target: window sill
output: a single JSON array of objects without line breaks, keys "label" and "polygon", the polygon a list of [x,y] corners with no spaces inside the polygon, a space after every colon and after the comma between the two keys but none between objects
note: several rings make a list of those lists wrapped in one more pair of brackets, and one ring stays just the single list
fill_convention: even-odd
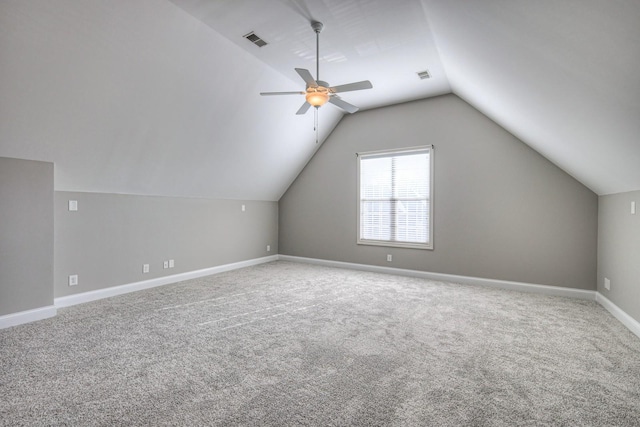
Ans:
[{"label": "window sill", "polygon": [[433,250],[433,243],[424,244],[407,242],[394,242],[386,241],[370,240],[358,239],[357,242],[358,245],[363,245],[378,246],[398,248],[420,249],[425,250]]}]

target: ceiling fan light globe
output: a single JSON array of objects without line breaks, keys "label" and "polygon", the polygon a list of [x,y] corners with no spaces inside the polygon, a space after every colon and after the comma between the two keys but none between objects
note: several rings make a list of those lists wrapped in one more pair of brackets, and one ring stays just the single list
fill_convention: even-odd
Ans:
[{"label": "ceiling fan light globe", "polygon": [[310,104],[315,107],[319,107],[323,105],[329,100],[329,96],[327,93],[321,92],[308,92],[306,95],[306,101]]}]

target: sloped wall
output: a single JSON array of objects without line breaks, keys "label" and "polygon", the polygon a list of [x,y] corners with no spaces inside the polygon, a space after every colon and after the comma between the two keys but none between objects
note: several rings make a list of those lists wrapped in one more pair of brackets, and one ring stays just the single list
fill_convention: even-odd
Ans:
[{"label": "sloped wall", "polygon": [[[362,112],[345,117],[279,201],[279,246],[280,254],[467,276],[592,290],[596,290],[597,228],[598,200],[594,193],[455,95],[441,97]],[[434,208],[434,251],[356,245],[356,153],[360,152],[421,145],[433,144],[435,148]],[[393,263],[386,262],[386,254],[393,254]]]},{"label": "sloped wall", "polygon": [[[301,82],[283,76],[171,2],[163,0],[110,1],[0,1],[0,156],[54,162],[55,166],[55,190],[66,191],[277,201],[317,148],[311,115],[305,120],[291,120],[300,103],[290,97],[259,97],[259,91],[298,86]],[[323,111],[323,137],[341,117],[339,110],[331,108]]]}]

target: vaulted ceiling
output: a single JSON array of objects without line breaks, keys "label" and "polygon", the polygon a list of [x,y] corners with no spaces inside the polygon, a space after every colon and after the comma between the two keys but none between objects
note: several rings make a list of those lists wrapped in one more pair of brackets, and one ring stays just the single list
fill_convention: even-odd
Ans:
[{"label": "vaulted ceiling", "polygon": [[[313,19],[325,23],[320,40],[320,77],[334,85],[369,79],[374,89],[342,94],[342,98],[363,110],[454,92],[597,193],[604,194],[640,189],[640,16],[638,0],[537,0],[152,0],[85,2],[74,0],[29,0],[21,2],[0,1],[0,156],[56,162],[55,189],[66,190],[263,200],[277,200],[339,121],[344,113],[331,104],[319,109],[319,145],[316,141],[312,110],[305,115],[294,114],[305,99],[300,95],[261,98],[259,91],[304,91],[304,84],[293,68],[306,68],[315,75],[315,36],[309,24]],[[252,30],[269,44],[259,48],[242,37]],[[426,69],[432,77],[423,81],[415,74]]]}]

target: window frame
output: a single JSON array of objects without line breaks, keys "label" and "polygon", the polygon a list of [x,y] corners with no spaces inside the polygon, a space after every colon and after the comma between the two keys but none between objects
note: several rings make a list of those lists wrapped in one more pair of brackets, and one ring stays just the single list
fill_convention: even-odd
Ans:
[{"label": "window frame", "polygon": [[[411,147],[363,152],[356,153],[357,162],[357,219],[356,237],[358,245],[366,245],[392,247],[433,250],[434,246],[433,218],[434,204],[434,149],[433,145]],[[401,242],[386,240],[361,239],[361,207],[362,203],[361,194],[361,161],[369,157],[393,157],[394,155],[415,152],[422,152],[427,151],[429,155],[429,193],[427,198],[429,207],[428,210],[428,243]]]}]

